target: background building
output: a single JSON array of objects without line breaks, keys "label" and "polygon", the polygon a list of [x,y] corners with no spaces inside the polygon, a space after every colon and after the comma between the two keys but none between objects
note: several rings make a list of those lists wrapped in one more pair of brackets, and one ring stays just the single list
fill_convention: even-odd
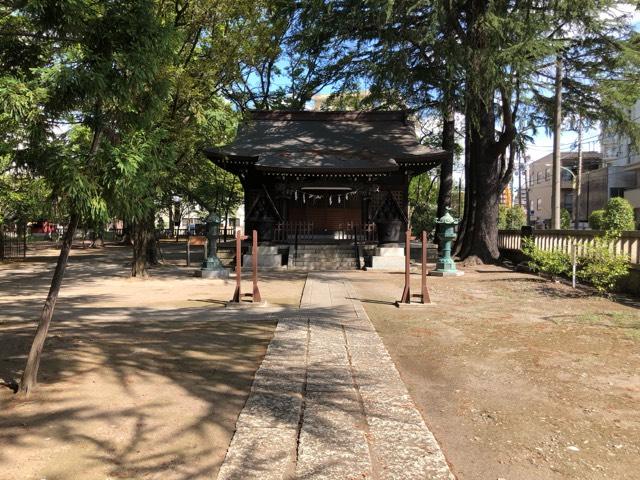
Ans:
[{"label": "background building", "polygon": [[[640,151],[636,148],[634,148],[629,137],[625,135],[621,135],[610,129],[604,129],[602,135],[601,140],[603,159],[606,165],[613,166],[625,170],[630,185],[624,188],[622,194],[616,196],[624,196],[634,207],[636,222],[640,222]],[[640,98],[628,112],[631,118],[640,124]]]},{"label": "background building", "polygon": [[[551,204],[552,192],[552,170],[553,154],[549,154],[529,164],[528,175],[530,222],[540,228],[550,228],[552,212]],[[602,208],[608,199],[605,185],[592,174],[601,168],[602,158],[599,152],[583,152],[583,177],[581,200],[581,221],[586,222],[589,213],[598,208]],[[562,152],[562,161],[561,180],[561,208],[567,209],[573,217],[574,199],[574,175],[577,175],[578,161],[576,152]],[[608,178],[608,172],[603,172],[604,177]]]}]

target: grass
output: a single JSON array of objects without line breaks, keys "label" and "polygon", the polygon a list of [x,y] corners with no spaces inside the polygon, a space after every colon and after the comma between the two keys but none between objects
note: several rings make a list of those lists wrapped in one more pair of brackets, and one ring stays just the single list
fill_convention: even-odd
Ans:
[{"label": "grass", "polygon": [[591,312],[582,314],[577,317],[577,322],[595,325],[601,325],[629,330],[625,332],[628,337],[636,340],[640,340],[640,315],[624,312],[615,312],[595,313]]}]

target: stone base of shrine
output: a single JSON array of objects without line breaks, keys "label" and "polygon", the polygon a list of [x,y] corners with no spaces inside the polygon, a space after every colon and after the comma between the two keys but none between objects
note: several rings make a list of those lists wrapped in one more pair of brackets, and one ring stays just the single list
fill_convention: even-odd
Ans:
[{"label": "stone base of shrine", "polygon": [[394,247],[379,247],[375,248],[374,253],[371,257],[371,264],[366,268],[376,270],[404,270],[405,266],[405,253],[403,247],[392,246]]},{"label": "stone base of shrine", "polygon": [[[276,269],[283,268],[282,261],[282,255],[279,251],[278,246],[259,245],[258,248],[258,267],[261,268]],[[249,254],[245,254],[243,257],[243,268],[248,269],[252,268],[253,255]]]},{"label": "stone base of shrine", "polygon": [[442,271],[434,270],[429,272],[429,276],[446,277],[450,277],[463,276],[465,272],[461,271]]},{"label": "stone base of shrine", "polygon": [[[258,254],[258,268],[268,268],[272,269],[283,268],[282,261],[282,254],[270,255],[266,255]],[[249,254],[245,254],[243,257],[243,269],[252,269],[253,256]]]},{"label": "stone base of shrine", "polygon": [[229,270],[225,269],[201,269],[194,272],[194,276],[199,278],[214,279],[229,279]]}]

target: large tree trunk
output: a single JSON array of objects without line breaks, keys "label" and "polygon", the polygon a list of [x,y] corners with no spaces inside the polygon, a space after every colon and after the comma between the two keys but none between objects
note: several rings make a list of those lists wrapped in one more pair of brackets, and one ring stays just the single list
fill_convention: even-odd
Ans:
[{"label": "large tree trunk", "polygon": [[[465,216],[456,247],[456,253],[468,264],[495,262],[499,257],[498,243],[498,210],[501,194],[512,175],[514,158],[513,148],[507,159],[505,155],[507,147],[513,142],[516,133],[515,120],[519,99],[517,81],[515,85],[515,101],[516,109],[511,110],[512,92],[505,86],[493,81],[491,77],[486,75],[487,62],[493,48],[490,41],[485,20],[490,4],[487,0],[470,0],[466,5],[468,34],[463,41],[473,52],[466,69],[466,87],[467,91],[465,100],[466,136],[466,171]],[[499,91],[501,98],[500,106],[502,131],[496,140],[496,91]]]},{"label": "large tree trunk", "polygon": [[448,100],[443,117],[442,149],[448,151],[452,152],[452,156],[442,161],[440,173],[440,184],[437,205],[437,217],[439,218],[445,214],[445,208],[451,206],[451,199],[453,184],[453,152],[455,145],[455,124],[453,104]]},{"label": "large tree trunk", "polygon": [[515,151],[512,147],[507,158],[505,154],[506,147],[512,142],[515,135],[509,97],[503,92],[503,116],[505,128],[499,140],[495,140],[495,118],[493,102],[468,100],[474,109],[471,118],[476,119],[467,122],[468,136],[467,146],[468,154],[466,169],[465,217],[456,251],[459,256],[467,264],[489,263],[497,261],[499,257],[498,242],[498,218],[499,202],[503,191],[512,175],[515,156]]},{"label": "large tree trunk", "polygon": [[28,356],[27,363],[20,382],[19,393],[25,396],[28,396],[37,383],[37,376],[42,352],[52,318],[55,306],[63,279],[79,217],[76,213],[73,213],[70,219],[68,227],[63,238],[62,248],[57,261],[49,291],[40,318],[34,339]]},{"label": "large tree trunk", "polygon": [[153,229],[151,229],[149,220],[147,217],[134,222],[132,235],[133,245],[133,257],[131,273],[131,277],[145,278],[149,276],[147,268],[150,253],[149,249],[154,247],[154,240]]},{"label": "large tree trunk", "polygon": [[155,266],[159,264],[158,239],[156,235],[155,226],[155,216],[152,212],[145,223],[148,238],[146,254],[147,260],[147,265]]}]

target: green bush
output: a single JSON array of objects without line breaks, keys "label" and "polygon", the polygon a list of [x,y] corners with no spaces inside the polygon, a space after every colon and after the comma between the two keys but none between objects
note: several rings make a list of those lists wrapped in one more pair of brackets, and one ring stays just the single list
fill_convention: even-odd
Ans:
[{"label": "green bush", "polygon": [[502,230],[506,229],[511,230],[515,230],[519,229],[526,224],[526,216],[523,208],[519,206],[507,207],[503,205],[499,205],[498,228]]},{"label": "green bush", "polygon": [[533,271],[544,273],[549,275],[553,278],[569,273],[572,269],[571,259],[569,255],[560,250],[543,250],[537,247],[532,239],[523,239],[523,252],[530,257],[528,264]]},{"label": "green bush", "polygon": [[596,230],[604,230],[604,222],[605,210],[600,209],[598,210],[594,210],[590,215],[588,221],[590,228]]},{"label": "green bush", "polygon": [[634,213],[632,205],[626,199],[617,197],[609,200],[604,211],[603,228],[609,236],[618,236],[624,231],[635,229]]},{"label": "green bush", "polygon": [[571,228],[571,216],[568,210],[563,208],[562,210],[561,208],[561,229],[566,230]]},{"label": "green bush", "polygon": [[578,267],[577,276],[591,284],[601,293],[606,293],[612,291],[620,278],[628,274],[630,265],[630,261],[627,255],[613,253],[611,246],[612,240],[608,238],[594,238],[594,244],[588,247],[585,253],[578,260]]}]

